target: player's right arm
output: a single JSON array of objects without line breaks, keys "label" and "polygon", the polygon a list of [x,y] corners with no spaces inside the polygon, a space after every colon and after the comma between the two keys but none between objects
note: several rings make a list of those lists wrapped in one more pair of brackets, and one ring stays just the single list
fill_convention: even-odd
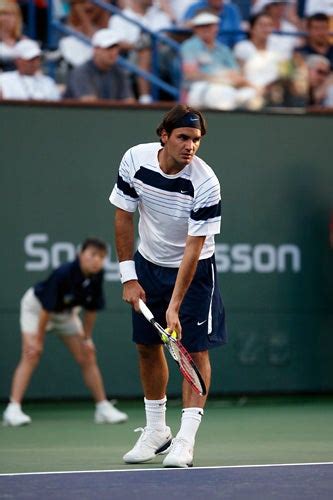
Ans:
[{"label": "player's right arm", "polygon": [[[116,248],[119,262],[121,268],[123,263],[127,262],[134,267],[133,254],[134,256],[134,216],[133,212],[129,212],[119,208],[116,208],[115,219],[115,226]],[[133,306],[139,312],[139,299],[146,300],[145,293],[143,289],[136,278],[126,280],[126,276],[122,276],[123,288],[123,300]]]}]

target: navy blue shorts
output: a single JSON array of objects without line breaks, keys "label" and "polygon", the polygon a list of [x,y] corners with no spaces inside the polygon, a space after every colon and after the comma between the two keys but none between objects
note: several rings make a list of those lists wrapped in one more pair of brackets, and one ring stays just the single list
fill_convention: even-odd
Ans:
[{"label": "navy blue shorts", "polygon": [[[225,313],[216,277],[215,259],[212,257],[199,261],[195,275],[182,303],[179,316],[182,327],[182,342],[189,352],[199,352],[219,346],[226,343]],[[171,298],[178,271],[178,269],[158,266],[148,261],[136,251],[135,260],[138,279],[146,294],[147,305],[151,310],[155,318],[162,326],[166,327],[165,314]],[[133,311],[132,315],[133,333],[133,341],[138,344],[150,345],[162,343],[154,328],[147,321],[142,314]]]}]

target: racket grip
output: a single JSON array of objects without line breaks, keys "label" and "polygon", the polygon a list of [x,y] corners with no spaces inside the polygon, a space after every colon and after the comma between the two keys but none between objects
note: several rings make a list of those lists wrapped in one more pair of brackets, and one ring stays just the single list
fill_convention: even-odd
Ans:
[{"label": "racket grip", "polygon": [[141,312],[145,317],[148,321],[151,321],[154,317],[152,313],[143,301],[142,299],[139,299],[139,307]]}]

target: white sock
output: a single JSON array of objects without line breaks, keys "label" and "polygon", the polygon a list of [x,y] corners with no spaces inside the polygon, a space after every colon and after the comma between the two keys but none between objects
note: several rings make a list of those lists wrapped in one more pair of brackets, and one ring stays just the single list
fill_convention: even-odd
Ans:
[{"label": "white sock", "polygon": [[15,401],[11,398],[10,399],[9,406],[16,407],[20,409],[21,409],[21,404]]},{"label": "white sock", "polygon": [[198,430],[204,412],[202,408],[193,407],[191,408],[186,408],[182,410],[182,414],[181,425],[180,429],[177,435],[177,438],[184,438],[193,445],[194,445],[196,434]]},{"label": "white sock", "polygon": [[110,403],[106,399],[102,401],[96,403],[96,409],[102,409],[106,406],[109,406]]},{"label": "white sock", "polygon": [[167,400],[166,395],[163,399],[159,400],[149,400],[144,398],[146,418],[146,424],[147,428],[152,429],[164,430],[166,426],[166,404]]}]

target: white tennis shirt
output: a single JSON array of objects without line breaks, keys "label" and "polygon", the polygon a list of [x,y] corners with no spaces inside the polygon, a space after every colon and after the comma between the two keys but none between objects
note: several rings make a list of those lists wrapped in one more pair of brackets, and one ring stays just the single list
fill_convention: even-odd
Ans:
[{"label": "white tennis shirt", "polygon": [[187,235],[198,236],[206,236],[205,242],[201,252],[200,259],[205,259],[212,256],[215,248],[214,235],[220,233],[221,217],[221,202],[219,181],[211,168],[202,160],[196,156],[182,171],[174,175],[167,175],[160,168],[158,158],[158,152],[161,148],[160,143],[149,143],[135,146],[128,150],[124,155],[120,164],[118,178],[109,199],[112,204],[128,212],[135,212],[138,207],[140,216],[139,225],[139,231],[140,243],[138,249],[142,256],[151,262],[164,267],[179,267],[183,257]]},{"label": "white tennis shirt", "polygon": [[22,75],[17,71],[9,71],[1,74],[0,77],[0,92],[3,99],[28,100],[50,100],[55,101],[60,99],[60,93],[55,82],[49,77],[38,72],[34,75]]}]

